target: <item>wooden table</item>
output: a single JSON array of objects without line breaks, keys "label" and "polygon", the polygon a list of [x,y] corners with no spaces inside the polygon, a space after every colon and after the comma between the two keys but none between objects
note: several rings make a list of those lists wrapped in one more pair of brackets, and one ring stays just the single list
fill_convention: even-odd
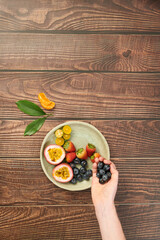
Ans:
[{"label": "wooden table", "polygon": [[[127,240],[160,240],[160,96],[160,5],[158,0],[131,0],[105,1],[95,0],[91,1],[57,0],[49,1],[37,0],[1,0],[0,7],[0,132],[0,240],[47,240],[51,239],[58,240],[97,240],[101,239],[100,233],[91,198],[90,189],[82,192],[71,192],[63,190],[53,185],[47,178],[41,168],[39,154],[42,141],[47,132],[57,125],[68,120],[80,120],[88,122],[97,127],[105,136],[110,146],[111,157],[120,172],[119,186],[116,198],[117,209]],[[48,97],[56,102],[54,116],[50,117],[39,132],[31,137],[23,137],[25,126],[35,118],[25,115],[17,109],[15,102],[22,99],[29,100],[39,104],[37,96],[39,92],[44,92]]]}]

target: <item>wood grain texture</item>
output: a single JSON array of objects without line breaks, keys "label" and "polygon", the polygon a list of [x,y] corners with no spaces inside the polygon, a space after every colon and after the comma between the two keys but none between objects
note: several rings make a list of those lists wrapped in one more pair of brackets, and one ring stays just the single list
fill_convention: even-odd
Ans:
[{"label": "wood grain texture", "polygon": [[1,54],[0,63],[0,69],[21,70],[29,69],[32,70],[70,70],[111,71],[142,72],[154,72],[159,71],[160,63],[160,36],[156,35],[126,35],[98,34],[100,35],[92,34],[69,34],[65,35],[59,34],[42,34],[22,33],[24,34],[16,33],[0,33],[0,50]]},{"label": "wood grain texture", "polygon": [[[125,157],[129,158],[134,157],[160,157],[160,120],[97,120],[87,121],[92,124],[99,129],[106,138],[109,144],[111,153],[111,157],[116,157],[121,158]],[[43,139],[47,133],[49,131],[59,124],[65,122],[63,121],[47,120],[44,124],[40,131],[34,135],[30,137],[28,136],[24,137],[23,135],[26,125],[32,120],[21,121],[23,120],[7,120],[3,121],[0,121],[0,156],[3,157],[31,157],[29,158],[38,157],[39,159],[39,153],[41,144]]]},{"label": "wood grain texture", "polygon": [[[120,73],[81,73],[47,72],[38,72],[34,73],[22,72],[2,72],[0,75],[0,113],[1,119],[6,118],[14,119],[15,118],[30,118],[30,116],[26,115],[18,110],[15,102],[21,99],[27,99],[34,102],[40,106],[38,99],[38,93],[43,92],[51,99],[56,102],[56,107],[54,111],[54,118],[82,118],[80,119],[86,118],[90,119],[99,118],[103,119],[116,118],[147,118],[160,118],[160,74]],[[76,114],[80,112],[80,116]]]},{"label": "wood grain texture", "polygon": [[127,0],[122,1],[118,0],[114,1],[113,0],[99,1],[95,0],[91,1],[65,0],[60,1],[56,0],[52,1],[45,1],[41,0],[37,1],[13,0],[15,1],[1,0],[0,11],[0,30],[8,31],[21,30],[50,30],[73,31],[110,31],[147,32],[160,31],[159,18],[160,20],[160,9],[158,0],[151,0],[153,1],[146,0],[142,1],[136,0],[131,1]]},{"label": "wood grain texture", "polygon": [[[0,236],[2,240],[6,239],[15,240],[37,240],[41,239],[72,240],[76,239],[81,240],[85,239],[88,240],[101,240],[101,238],[98,223],[95,214],[93,206],[74,206],[70,207],[66,206],[60,207],[44,207],[40,207],[1,207],[0,210]],[[117,208],[118,214],[121,220],[127,240],[133,240],[137,239],[142,240],[158,240],[160,233],[160,228],[159,224],[160,220],[159,213],[160,209],[160,205],[131,205],[129,206],[118,206]]]},{"label": "wood grain texture", "polygon": [[[92,204],[90,189],[84,191],[72,192],[59,188],[49,181],[42,170],[39,159],[8,158],[2,158],[0,161],[0,177],[1,175],[0,184],[1,194],[0,201],[0,205],[9,205],[13,206],[20,205],[66,205]],[[142,159],[136,158],[134,159],[114,159],[112,160],[116,165],[119,172],[119,185],[116,197],[116,204],[129,204],[158,203],[160,198],[160,159],[152,158],[144,158]]]}]

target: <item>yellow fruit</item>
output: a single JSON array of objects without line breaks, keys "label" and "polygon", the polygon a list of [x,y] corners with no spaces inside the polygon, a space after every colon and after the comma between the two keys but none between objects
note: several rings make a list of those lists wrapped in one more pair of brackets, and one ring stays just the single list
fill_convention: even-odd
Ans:
[{"label": "yellow fruit", "polygon": [[65,140],[69,140],[71,136],[70,134],[65,134],[64,132],[63,137]]},{"label": "yellow fruit", "polygon": [[66,125],[63,127],[63,132],[66,134],[70,134],[72,130],[70,126]]},{"label": "yellow fruit", "polygon": [[64,143],[64,139],[62,138],[56,138],[55,143],[60,146],[62,146]]},{"label": "yellow fruit", "polygon": [[49,110],[55,107],[55,103],[51,101],[46,97],[44,93],[39,93],[38,96],[38,98],[43,108],[47,109],[48,110]]},{"label": "yellow fruit", "polygon": [[55,104],[54,102],[49,103],[51,104],[46,104],[43,102],[41,102],[41,106],[45,109],[50,110],[54,108]]},{"label": "yellow fruit", "polygon": [[61,129],[57,129],[59,130],[56,130],[55,135],[57,138],[61,138],[63,135],[63,131]]}]

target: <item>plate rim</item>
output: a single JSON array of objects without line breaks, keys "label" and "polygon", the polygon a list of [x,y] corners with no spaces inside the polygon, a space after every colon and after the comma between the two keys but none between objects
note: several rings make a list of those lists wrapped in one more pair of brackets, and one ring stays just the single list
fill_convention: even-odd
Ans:
[{"label": "plate rim", "polygon": [[43,147],[46,141],[46,140],[50,134],[50,133],[55,131],[65,125],[66,125],[66,123],[69,125],[73,123],[78,123],[82,125],[88,126],[95,130],[103,139],[107,147],[108,156],[108,160],[110,160],[110,152],[109,145],[106,139],[103,135],[95,126],[90,123],[85,122],[77,120],[72,120],[70,121],[66,121],[58,125],[50,130],[45,136],[41,144],[40,153],[40,160],[42,169],[44,172],[46,176],[52,183],[58,187],[68,191],[81,191],[86,190],[92,187],[91,186],[91,185],[83,189],[66,189],[65,187],[61,186],[60,186],[54,182],[53,182],[51,178],[48,174],[44,166],[42,158],[43,158]]}]

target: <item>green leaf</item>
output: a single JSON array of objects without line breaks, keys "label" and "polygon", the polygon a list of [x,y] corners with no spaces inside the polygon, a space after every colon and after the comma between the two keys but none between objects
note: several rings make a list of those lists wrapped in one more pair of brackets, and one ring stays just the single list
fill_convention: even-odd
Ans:
[{"label": "green leaf", "polygon": [[25,100],[21,100],[17,102],[16,103],[18,108],[23,112],[29,115],[33,116],[37,116],[46,115],[46,114],[39,106],[35,104],[30,101]]},{"label": "green leaf", "polygon": [[42,118],[40,118],[33,121],[26,127],[24,134],[24,136],[28,136],[26,135],[30,136],[37,132],[42,126],[44,123],[46,119],[46,117]]},{"label": "green leaf", "polygon": [[94,149],[96,147],[92,144],[88,143],[88,145],[90,149]]}]

